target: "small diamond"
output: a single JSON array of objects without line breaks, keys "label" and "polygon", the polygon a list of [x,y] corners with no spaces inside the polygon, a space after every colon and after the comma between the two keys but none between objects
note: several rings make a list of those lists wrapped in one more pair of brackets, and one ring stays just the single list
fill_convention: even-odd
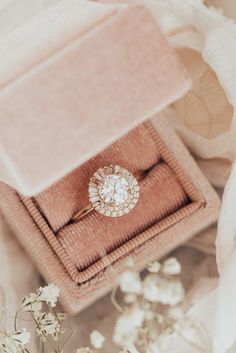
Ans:
[{"label": "small diamond", "polygon": [[116,175],[112,174],[114,175],[109,175],[105,177],[104,181],[99,187],[99,193],[102,199],[103,200],[107,203],[118,205],[123,204],[127,199],[129,195],[128,193],[129,185],[124,177]]},{"label": "small diamond", "polygon": [[[96,210],[97,211],[102,214],[109,217],[116,217],[121,216],[128,213],[135,207],[138,201],[139,195],[139,188],[138,183],[134,176],[127,170],[120,166],[115,165],[111,165],[100,169],[96,172],[94,174],[90,181],[88,189],[90,201]],[[99,200],[99,207],[95,206]]]},{"label": "small diamond", "polygon": [[91,201],[91,202],[95,203],[95,202],[99,201],[99,197],[95,195],[92,195],[90,199]]}]

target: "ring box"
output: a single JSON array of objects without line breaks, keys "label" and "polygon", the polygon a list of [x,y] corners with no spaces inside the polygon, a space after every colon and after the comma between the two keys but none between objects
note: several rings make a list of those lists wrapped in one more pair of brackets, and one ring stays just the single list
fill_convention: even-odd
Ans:
[{"label": "ring box", "polygon": [[[0,161],[1,165],[0,208],[19,241],[31,257],[46,280],[57,284],[61,289],[61,303],[68,312],[76,313],[109,291],[126,265],[126,258],[132,256],[136,268],[141,270],[151,261],[164,255],[200,231],[216,221],[219,209],[218,197],[200,171],[192,158],[161,113],[165,107],[185,94],[190,86],[190,80],[175,54],[167,44],[158,27],[147,10],[143,6],[109,5],[71,0],[61,2],[7,35],[0,40],[2,74],[0,84]],[[70,220],[76,212],[88,203],[87,187],[89,179],[98,168],[110,164],[119,164],[135,173],[146,171],[145,177],[140,183],[140,199],[135,209],[123,217],[109,218],[94,212],[77,222],[71,224]],[[20,50],[16,42],[27,42],[26,48]]]}]

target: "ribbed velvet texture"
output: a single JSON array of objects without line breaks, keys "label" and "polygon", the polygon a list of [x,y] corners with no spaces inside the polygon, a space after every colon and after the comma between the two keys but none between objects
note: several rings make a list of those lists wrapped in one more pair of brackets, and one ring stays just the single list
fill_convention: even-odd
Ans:
[{"label": "ribbed velvet texture", "polygon": [[[0,208],[22,246],[31,257],[40,272],[48,282],[56,283],[61,289],[60,301],[63,306],[70,313],[76,313],[107,293],[112,287],[126,266],[125,258],[131,255],[137,270],[143,269],[149,262],[159,258],[178,246],[216,220],[219,209],[219,199],[199,170],[187,151],[162,117],[158,116],[155,122],[158,132],[149,121],[142,126],[142,137],[145,133],[153,143],[154,154],[157,158],[157,163],[141,186],[143,191],[148,191],[153,198],[150,204],[151,208],[150,214],[145,214],[145,210],[148,205],[142,201],[143,208],[141,218],[130,224],[130,232],[128,236],[120,233],[120,237],[124,240],[125,235],[129,239],[118,246],[115,242],[115,238],[105,230],[103,239],[107,248],[107,254],[96,261],[97,256],[102,255],[99,251],[94,253],[94,249],[99,245],[101,240],[94,237],[94,244],[91,240],[92,234],[82,239],[83,243],[91,247],[87,251],[92,252],[88,256],[92,264],[84,270],[78,270],[75,263],[79,263],[78,257],[81,256],[80,267],[88,266],[88,260],[84,258],[83,249],[79,247],[78,234],[75,228],[79,226],[75,223],[73,229],[68,236],[71,242],[76,241],[78,253],[72,255],[72,246],[66,245],[66,236],[60,235],[70,228],[66,226],[55,232],[47,220],[52,220],[53,210],[53,198],[52,200],[50,217],[46,217],[33,198],[23,197],[10,187],[0,182]],[[155,224],[143,223],[143,230],[137,234],[133,234],[135,225],[141,229],[141,223],[151,219],[152,215],[156,217]],[[56,206],[55,213],[64,208],[64,201],[68,197],[64,194],[64,199]],[[178,185],[179,195],[172,188],[172,194],[168,191],[174,180]],[[175,202],[181,201],[182,190],[184,190],[184,204],[188,194],[187,205],[180,206]],[[158,221],[159,210],[167,210],[166,214]],[[136,157],[146,163],[146,156],[141,154]],[[61,223],[66,224],[66,217]],[[114,249],[109,252],[109,245]],[[45,194],[50,194],[49,189]],[[151,188],[152,182],[155,187]],[[147,181],[147,188],[144,186]],[[96,234],[97,229],[92,233]],[[166,199],[166,204],[162,203]]]},{"label": "ribbed velvet texture", "polygon": [[[84,270],[116,249],[129,240],[187,204],[189,199],[176,176],[166,162],[161,160],[161,156],[153,136],[143,123],[92,159],[71,173],[47,190],[37,196],[34,201],[42,214],[52,228],[69,257],[80,272]],[[108,218],[95,212],[75,223],[67,225],[74,213],[88,204],[87,188],[89,179],[99,167],[111,164],[112,163],[122,165],[135,173],[150,170],[140,184],[140,199],[135,209],[125,216],[116,218]]]},{"label": "ribbed velvet texture", "polygon": [[40,209],[55,233],[68,222],[74,213],[88,204],[87,186],[90,178],[97,169],[103,166],[111,164],[117,164],[125,167],[134,173],[146,170],[160,161],[160,154],[153,139],[147,129],[142,125],[133,130],[115,143],[78,168],[45,191],[39,194],[35,199]]},{"label": "ribbed velvet texture", "polygon": [[59,240],[70,256],[72,261],[75,263],[79,270],[83,270],[99,259],[104,257],[109,253],[130,239],[182,207],[187,203],[187,196],[171,170],[165,163],[159,163],[140,184],[141,192],[138,204],[134,210],[125,216],[116,218],[107,218],[95,212],[82,220],[63,228],[58,234]]}]

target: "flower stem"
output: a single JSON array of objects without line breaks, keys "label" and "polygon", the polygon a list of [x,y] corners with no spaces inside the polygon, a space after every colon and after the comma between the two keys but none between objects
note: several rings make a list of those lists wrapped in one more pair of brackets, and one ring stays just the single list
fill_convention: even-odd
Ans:
[{"label": "flower stem", "polygon": [[18,309],[16,312],[14,319],[14,329],[16,333],[17,330],[17,321],[18,315],[20,310]]},{"label": "flower stem", "polygon": [[124,310],[119,304],[116,299],[116,295],[118,287],[117,286],[115,287],[114,288],[111,293],[111,301],[114,306],[119,312],[123,313],[124,311]]}]

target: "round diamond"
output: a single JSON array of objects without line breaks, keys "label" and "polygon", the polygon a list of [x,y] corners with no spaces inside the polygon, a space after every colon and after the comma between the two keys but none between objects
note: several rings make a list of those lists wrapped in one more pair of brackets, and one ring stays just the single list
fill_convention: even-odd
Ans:
[{"label": "round diamond", "polygon": [[116,205],[120,205],[124,203],[128,198],[129,194],[128,189],[129,191],[129,185],[125,177],[119,175],[115,175],[114,174],[110,175],[107,175],[104,179],[102,184],[98,187],[100,197],[107,203]]},{"label": "round diamond", "polygon": [[97,212],[109,217],[118,217],[126,214],[130,212],[136,205],[138,201],[139,197],[139,186],[137,181],[133,175],[129,171],[122,167],[117,165],[111,165],[99,169],[95,172],[90,181],[88,189],[89,197],[90,202]]}]

